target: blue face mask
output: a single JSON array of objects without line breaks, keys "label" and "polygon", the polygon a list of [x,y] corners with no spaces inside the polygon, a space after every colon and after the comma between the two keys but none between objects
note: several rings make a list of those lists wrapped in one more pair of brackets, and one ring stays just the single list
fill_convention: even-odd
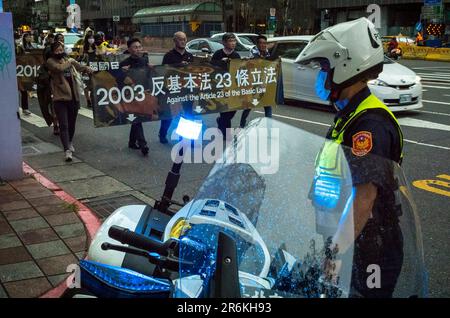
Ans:
[{"label": "blue face mask", "polygon": [[345,100],[339,100],[335,102],[336,107],[340,110],[344,109],[344,108],[348,105],[349,101],[348,99],[343,99]]},{"label": "blue face mask", "polygon": [[328,101],[330,96],[330,91],[325,88],[326,81],[327,79],[328,73],[322,70],[321,70],[318,75],[316,82],[315,88],[316,94],[321,100]]}]

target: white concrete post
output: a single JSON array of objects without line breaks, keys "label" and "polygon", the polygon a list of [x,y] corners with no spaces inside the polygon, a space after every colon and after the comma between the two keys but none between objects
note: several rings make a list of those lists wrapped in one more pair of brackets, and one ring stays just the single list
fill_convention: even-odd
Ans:
[{"label": "white concrete post", "polygon": [[20,120],[18,117],[18,90],[16,73],[15,44],[13,36],[13,25],[11,13],[0,13],[0,178],[4,180],[17,180],[23,177],[22,161],[21,132]]}]

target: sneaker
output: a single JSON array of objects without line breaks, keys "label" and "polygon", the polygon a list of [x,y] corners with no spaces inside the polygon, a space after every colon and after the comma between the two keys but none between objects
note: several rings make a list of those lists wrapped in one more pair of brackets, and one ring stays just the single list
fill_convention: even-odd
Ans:
[{"label": "sneaker", "polygon": [[72,152],[70,150],[66,150],[68,151],[65,151],[65,161],[68,162],[72,162],[73,158],[72,157]]},{"label": "sneaker", "polygon": [[23,114],[28,116],[32,114],[31,113],[29,110],[23,110]]},{"label": "sneaker", "polygon": [[167,140],[166,136],[161,136],[160,134],[159,139],[161,144],[168,144],[168,138]]},{"label": "sneaker", "polygon": [[143,155],[143,156],[147,156],[149,153],[149,148],[147,146],[143,146],[142,148],[141,146],[141,151]]},{"label": "sneaker", "polygon": [[75,149],[72,142],[71,142],[69,146],[69,150],[73,153],[75,152]]}]

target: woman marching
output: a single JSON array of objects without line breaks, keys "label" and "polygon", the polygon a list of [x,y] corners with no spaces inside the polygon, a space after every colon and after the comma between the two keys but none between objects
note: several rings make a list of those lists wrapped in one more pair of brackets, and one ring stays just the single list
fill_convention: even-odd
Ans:
[{"label": "woman marching", "polygon": [[51,88],[53,95],[53,103],[60,127],[60,136],[62,144],[64,148],[66,162],[72,161],[72,155],[75,150],[73,144],[77,116],[80,105],[80,91],[79,82],[76,77],[78,71],[90,74],[93,72],[89,67],[83,66],[71,58],[67,58],[64,52],[64,44],[60,42],[55,42],[51,47],[52,56],[48,59],[47,64],[51,77]]},{"label": "woman marching", "polygon": [[[91,31],[85,36],[84,43],[80,50],[80,62],[84,64],[89,66],[91,62],[96,62],[98,61],[94,36]],[[92,108],[92,104],[90,90],[91,84],[90,77],[85,83],[84,94],[86,98],[88,108]]]},{"label": "woman marching", "polygon": [[[32,35],[29,33],[24,33],[22,37],[22,43],[17,48],[17,55],[22,55],[28,53],[32,50],[37,48],[37,46],[32,42],[33,40]],[[29,110],[29,102],[28,98],[29,98],[27,90],[22,86],[19,81],[19,88],[21,95],[21,104],[22,110],[24,115],[30,115],[31,113]]]}]

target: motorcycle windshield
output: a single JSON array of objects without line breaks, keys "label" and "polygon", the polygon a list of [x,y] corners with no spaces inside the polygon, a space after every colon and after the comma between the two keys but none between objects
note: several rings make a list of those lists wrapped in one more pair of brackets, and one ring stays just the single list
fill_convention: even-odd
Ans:
[{"label": "motorcycle windshield", "polygon": [[357,145],[350,149],[303,130],[274,120],[262,118],[254,121],[234,138],[203,183],[194,199],[179,213],[184,225],[180,239],[180,278],[176,283],[177,297],[417,297],[424,296],[425,289],[422,241],[418,216],[401,167],[396,163],[370,154],[368,140],[362,138]]}]

